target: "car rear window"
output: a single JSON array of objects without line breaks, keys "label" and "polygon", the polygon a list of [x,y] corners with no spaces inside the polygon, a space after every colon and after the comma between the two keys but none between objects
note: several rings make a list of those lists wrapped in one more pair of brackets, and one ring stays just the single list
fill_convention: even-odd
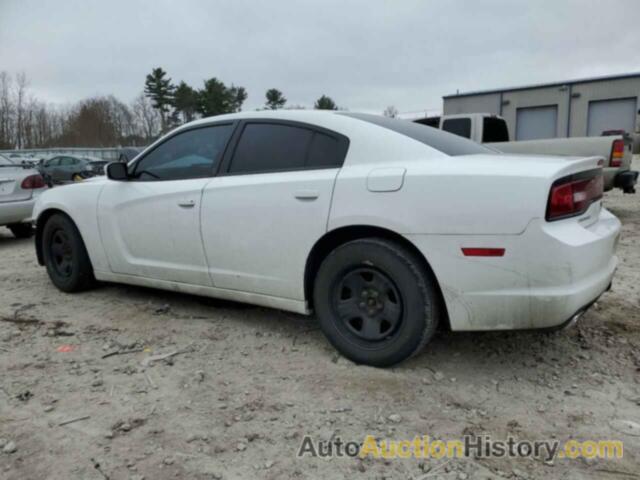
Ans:
[{"label": "car rear window", "polygon": [[495,117],[483,117],[483,143],[509,142],[509,136],[506,123],[503,119]]},{"label": "car rear window", "polygon": [[7,158],[1,155],[0,156],[0,165],[6,165],[4,166],[13,165],[13,162],[12,162]]},{"label": "car rear window", "polygon": [[422,118],[414,120],[415,123],[417,123],[435,128],[439,128],[440,121],[440,117],[438,116],[434,116],[436,117],[432,117]]},{"label": "car rear window", "polygon": [[371,123],[388,129],[411,138],[439,151],[447,155],[452,156],[493,153],[495,152],[472,141],[447,132],[420,124],[405,120],[389,118],[371,114],[350,113],[342,112],[340,114]]}]

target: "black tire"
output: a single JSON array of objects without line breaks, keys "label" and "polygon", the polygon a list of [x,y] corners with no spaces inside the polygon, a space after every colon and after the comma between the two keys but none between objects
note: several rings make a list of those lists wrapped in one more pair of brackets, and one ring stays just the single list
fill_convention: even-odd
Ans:
[{"label": "black tire", "polygon": [[31,223],[18,223],[9,225],[8,226],[9,229],[16,238],[30,238],[33,234],[33,227]]},{"label": "black tire", "polygon": [[418,353],[432,338],[439,324],[440,310],[435,280],[414,254],[399,244],[383,239],[372,238],[352,241],[340,246],[330,253],[320,266],[314,286],[314,305],[321,328],[331,344],[342,354],[356,363],[380,367],[392,366]]},{"label": "black tire", "polygon": [[58,289],[70,293],[89,289],[95,285],[95,279],[92,266],[82,238],[76,226],[70,218],[62,214],[55,214],[48,219],[43,229],[42,242],[42,250],[47,271],[52,282]]}]

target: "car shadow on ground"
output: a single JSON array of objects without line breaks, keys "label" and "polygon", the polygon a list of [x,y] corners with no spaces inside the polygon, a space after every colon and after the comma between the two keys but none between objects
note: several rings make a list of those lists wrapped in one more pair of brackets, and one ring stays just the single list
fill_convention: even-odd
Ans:
[{"label": "car shadow on ground", "polygon": [[14,246],[23,245],[34,241],[33,237],[29,238],[17,238],[7,229],[3,227],[0,227],[0,249],[4,246]]},{"label": "car shadow on ground", "polygon": [[[570,357],[582,350],[580,331],[574,327],[569,329],[556,331],[536,330],[482,332],[452,332],[441,327],[422,353],[394,367],[394,371],[409,371],[426,369],[434,372],[456,363],[468,365],[469,372],[484,367],[498,371],[505,370],[510,371],[518,366],[548,362],[561,356]],[[108,297],[125,297],[134,302],[146,301],[152,313],[158,316],[159,322],[165,323],[164,315],[183,322],[199,320],[219,324],[224,321],[228,327],[246,329],[248,333],[258,332],[262,334],[279,333],[282,338],[283,346],[288,346],[293,338],[305,348],[317,350],[316,355],[323,355],[328,351],[334,363],[340,356],[332,348],[324,337],[314,316],[308,316],[236,302],[144,287],[110,284],[103,284],[104,295]]]}]

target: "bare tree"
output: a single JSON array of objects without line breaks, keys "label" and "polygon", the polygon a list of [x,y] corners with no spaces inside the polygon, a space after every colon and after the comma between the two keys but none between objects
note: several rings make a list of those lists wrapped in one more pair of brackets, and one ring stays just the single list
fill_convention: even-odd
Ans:
[{"label": "bare tree", "polygon": [[134,100],[132,107],[134,117],[140,134],[148,142],[155,138],[159,135],[161,128],[161,120],[158,111],[154,109],[149,98],[144,93],[140,93]]},{"label": "bare tree", "polygon": [[11,86],[11,77],[5,70],[0,73],[0,147],[5,148],[9,148],[13,147],[13,134],[12,130],[13,124],[12,120],[14,107],[11,95],[12,84]]},{"label": "bare tree", "polygon": [[390,118],[396,118],[399,112],[395,106],[391,105],[392,106],[387,106],[383,113],[384,116]]},{"label": "bare tree", "polygon": [[16,119],[16,147],[19,149],[24,148],[25,124],[25,107],[27,90],[29,83],[25,72],[17,73],[16,75],[15,99]]}]

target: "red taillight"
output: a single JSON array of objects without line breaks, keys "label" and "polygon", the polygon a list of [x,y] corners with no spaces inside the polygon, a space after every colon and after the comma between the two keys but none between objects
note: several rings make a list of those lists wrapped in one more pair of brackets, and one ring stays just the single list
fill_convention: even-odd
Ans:
[{"label": "red taillight", "polygon": [[27,177],[22,181],[21,186],[22,189],[35,189],[44,188],[46,185],[44,180],[42,176],[38,174],[34,174],[36,175],[31,175]]},{"label": "red taillight", "polygon": [[624,155],[624,149],[625,147],[623,139],[618,139],[613,142],[609,165],[612,167],[621,167]]},{"label": "red taillight", "polygon": [[578,215],[586,211],[591,203],[601,198],[603,194],[603,181],[602,170],[598,169],[569,176],[555,181],[551,189],[547,209],[546,220],[550,221]]}]

